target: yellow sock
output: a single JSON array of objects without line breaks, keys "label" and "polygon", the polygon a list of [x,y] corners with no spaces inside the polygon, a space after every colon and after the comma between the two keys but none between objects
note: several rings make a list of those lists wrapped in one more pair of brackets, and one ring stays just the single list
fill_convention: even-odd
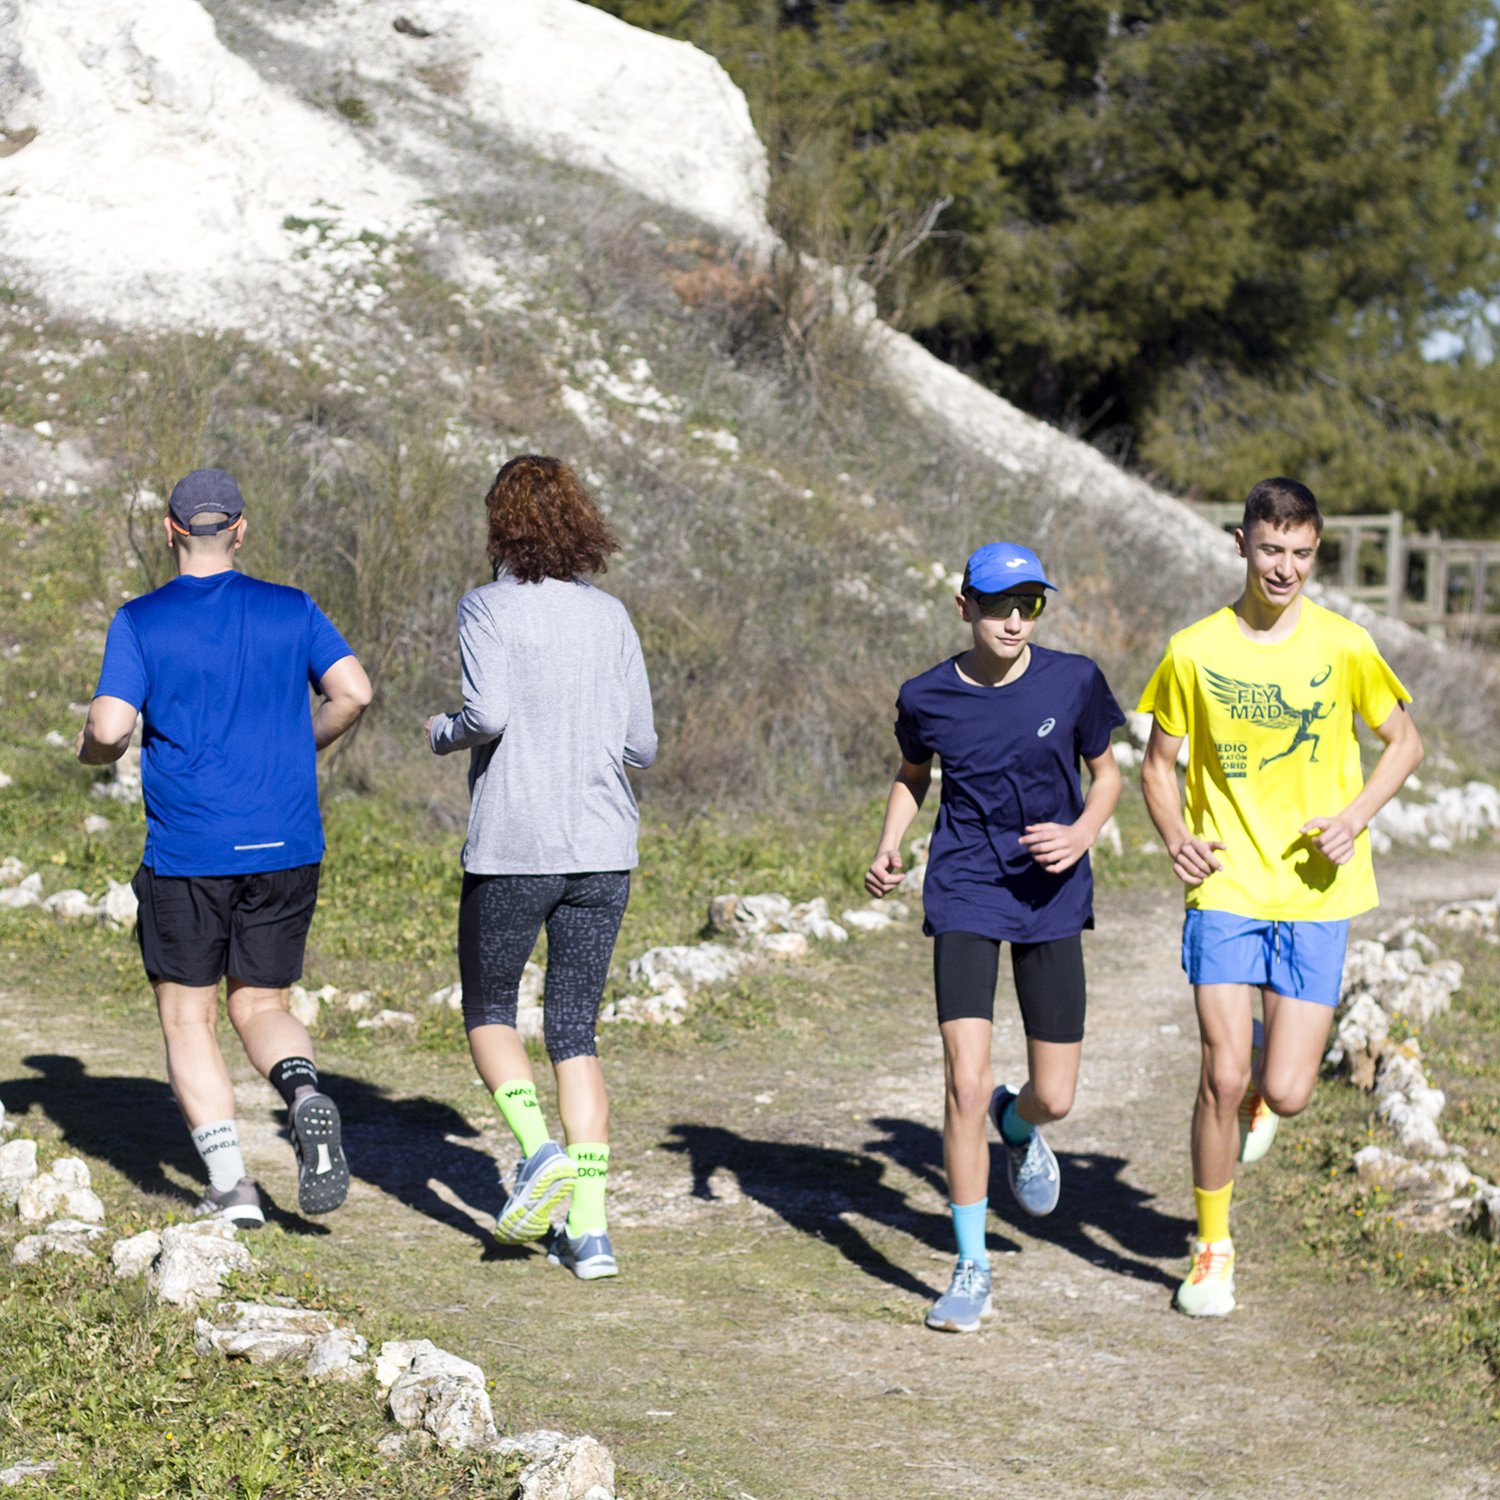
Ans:
[{"label": "yellow sock", "polygon": [[1230,1238],[1229,1221],[1229,1211],[1233,1188],[1233,1181],[1218,1190],[1205,1190],[1195,1186],[1194,1192],[1199,1238],[1208,1243]]},{"label": "yellow sock", "polygon": [[605,1195],[610,1147],[603,1143],[581,1143],[569,1145],[568,1152],[577,1166],[577,1181],[574,1188],[567,1225],[568,1234],[576,1238],[587,1233],[606,1231]]},{"label": "yellow sock", "polygon": [[517,1137],[523,1156],[530,1156],[550,1138],[532,1082],[516,1080],[502,1085],[494,1094],[495,1101],[507,1123]]}]

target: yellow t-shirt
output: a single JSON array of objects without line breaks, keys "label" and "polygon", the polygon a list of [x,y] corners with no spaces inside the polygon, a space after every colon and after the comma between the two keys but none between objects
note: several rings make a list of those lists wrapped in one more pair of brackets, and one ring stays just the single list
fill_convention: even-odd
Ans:
[{"label": "yellow t-shirt", "polygon": [[1350,803],[1363,787],[1359,749],[1353,727],[1354,712],[1375,728],[1409,695],[1363,628],[1304,597],[1296,629],[1283,643],[1256,642],[1243,635],[1232,609],[1225,608],[1173,636],[1163,659],[1140,699],[1139,711],[1152,713],[1165,734],[1187,737],[1186,821],[1195,835],[1227,846],[1217,856],[1224,868],[1186,892],[1186,906],[1273,920],[1333,921],[1350,917],[1378,905],[1368,834],[1360,834],[1351,862],[1336,867],[1299,830],[1310,818],[1335,815]]}]

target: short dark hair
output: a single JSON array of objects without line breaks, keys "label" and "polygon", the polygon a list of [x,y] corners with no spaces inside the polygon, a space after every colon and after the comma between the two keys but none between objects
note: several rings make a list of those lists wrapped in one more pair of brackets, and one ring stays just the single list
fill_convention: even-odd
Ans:
[{"label": "short dark hair", "polygon": [[1266,522],[1279,530],[1287,530],[1308,524],[1312,525],[1320,537],[1323,529],[1323,520],[1314,493],[1303,484],[1285,477],[1274,477],[1261,480],[1254,485],[1247,498],[1241,525],[1246,533],[1255,522]]}]

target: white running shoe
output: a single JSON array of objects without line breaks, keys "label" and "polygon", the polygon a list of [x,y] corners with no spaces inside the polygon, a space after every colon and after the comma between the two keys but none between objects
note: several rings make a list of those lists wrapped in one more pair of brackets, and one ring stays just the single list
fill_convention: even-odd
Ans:
[{"label": "white running shoe", "polygon": [[1236,1305],[1234,1275],[1235,1254],[1232,1239],[1226,1238],[1210,1243],[1200,1239],[1195,1242],[1193,1262],[1189,1275],[1179,1286],[1176,1296],[1177,1307],[1190,1317],[1222,1317],[1233,1311]]}]

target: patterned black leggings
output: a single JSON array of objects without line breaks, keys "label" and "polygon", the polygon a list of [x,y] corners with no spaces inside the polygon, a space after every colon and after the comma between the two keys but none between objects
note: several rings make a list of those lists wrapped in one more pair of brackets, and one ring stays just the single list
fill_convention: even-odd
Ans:
[{"label": "patterned black leggings", "polygon": [[548,933],[548,960],[543,1004],[545,1044],[553,1066],[573,1057],[597,1055],[594,1030],[617,934],[628,901],[630,881],[628,870],[568,875],[464,875],[459,918],[459,955],[465,1029],[489,1024],[516,1025],[519,982],[544,922]]}]

